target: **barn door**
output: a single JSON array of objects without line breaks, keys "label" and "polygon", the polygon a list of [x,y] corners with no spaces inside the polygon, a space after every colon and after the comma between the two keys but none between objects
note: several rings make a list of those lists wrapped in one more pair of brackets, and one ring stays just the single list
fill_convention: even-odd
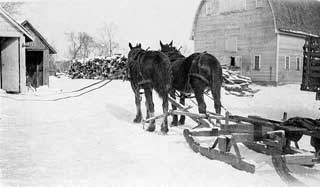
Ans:
[{"label": "barn door", "polygon": [[7,38],[1,45],[1,61],[2,69],[1,67],[2,73],[2,89],[3,89],[9,92],[20,92],[19,85],[20,74],[19,65],[19,57],[20,53],[19,46],[19,39],[17,38]]}]

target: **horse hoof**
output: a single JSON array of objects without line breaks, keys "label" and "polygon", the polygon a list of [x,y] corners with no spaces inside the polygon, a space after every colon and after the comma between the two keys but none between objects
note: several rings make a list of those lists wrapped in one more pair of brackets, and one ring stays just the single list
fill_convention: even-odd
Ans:
[{"label": "horse hoof", "polygon": [[135,123],[141,123],[142,119],[140,118],[136,118],[132,121]]},{"label": "horse hoof", "polygon": [[163,126],[161,127],[161,131],[163,134],[167,134],[169,130],[167,126]]},{"label": "horse hoof", "polygon": [[150,124],[146,130],[146,131],[150,132],[154,132],[156,127],[155,126],[154,124]]}]

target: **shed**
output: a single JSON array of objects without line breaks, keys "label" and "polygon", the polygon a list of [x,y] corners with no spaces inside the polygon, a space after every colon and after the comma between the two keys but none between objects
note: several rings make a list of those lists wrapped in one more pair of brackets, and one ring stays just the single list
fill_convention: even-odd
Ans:
[{"label": "shed", "polygon": [[26,92],[25,57],[25,43],[33,40],[32,36],[27,32],[25,28],[18,23],[4,10],[0,7],[0,88],[8,92],[17,93]]},{"label": "shed", "polygon": [[201,0],[193,22],[192,37],[195,44],[195,51],[207,51],[213,54],[224,64],[238,66],[243,74],[251,77],[253,81],[271,84],[301,83],[302,77],[302,62],[304,41],[306,36],[320,36],[320,2],[316,0],[212,0]]},{"label": "shed", "polygon": [[26,43],[26,73],[28,78],[30,78],[31,82],[31,83],[34,87],[38,87],[44,85],[49,85],[50,65],[50,55],[56,54],[55,50],[40,33],[29,21],[25,20],[21,25],[31,34],[34,39],[34,40]]}]

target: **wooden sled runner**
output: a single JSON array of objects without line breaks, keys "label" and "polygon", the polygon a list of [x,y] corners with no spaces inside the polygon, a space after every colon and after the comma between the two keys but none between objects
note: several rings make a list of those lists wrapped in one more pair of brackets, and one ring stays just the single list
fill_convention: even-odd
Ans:
[{"label": "wooden sled runner", "polygon": [[[188,144],[193,151],[213,160],[218,160],[229,164],[235,168],[241,170],[253,173],[255,172],[255,166],[244,160],[241,156],[240,152],[236,143],[237,143],[235,138],[230,139],[224,136],[221,136],[216,139],[213,146],[209,148],[203,147],[198,143],[194,140],[193,136],[201,135],[203,133],[206,134],[210,132],[203,131],[202,133],[193,133],[187,129],[183,130],[183,134]],[[236,152],[236,155],[233,154],[229,152],[232,145]],[[219,149],[215,148],[219,147]]]}]

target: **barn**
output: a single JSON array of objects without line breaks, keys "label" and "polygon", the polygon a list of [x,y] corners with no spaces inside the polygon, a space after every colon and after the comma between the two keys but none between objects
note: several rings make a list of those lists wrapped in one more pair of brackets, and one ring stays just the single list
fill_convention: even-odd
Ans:
[{"label": "barn", "polygon": [[32,36],[27,32],[25,28],[18,23],[6,12],[0,7],[0,88],[8,92],[17,93],[26,92],[26,79],[25,52],[25,43],[33,40]]},{"label": "barn", "polygon": [[316,0],[212,0],[201,0],[194,19],[191,38],[194,42],[195,51],[206,51],[216,56],[222,64],[238,67],[243,75],[250,76],[253,81],[275,85],[293,83],[301,83],[302,75],[303,45],[306,36],[320,36],[320,2]]},{"label": "barn", "polygon": [[50,60],[50,55],[56,54],[55,50],[46,40],[40,33],[30,22],[26,20],[21,25],[30,33],[33,38],[33,41],[28,42],[27,41],[25,51],[26,49],[26,74],[28,78],[30,78],[31,83],[34,87],[38,88],[37,87],[45,85],[49,85],[50,65],[49,66]]}]

